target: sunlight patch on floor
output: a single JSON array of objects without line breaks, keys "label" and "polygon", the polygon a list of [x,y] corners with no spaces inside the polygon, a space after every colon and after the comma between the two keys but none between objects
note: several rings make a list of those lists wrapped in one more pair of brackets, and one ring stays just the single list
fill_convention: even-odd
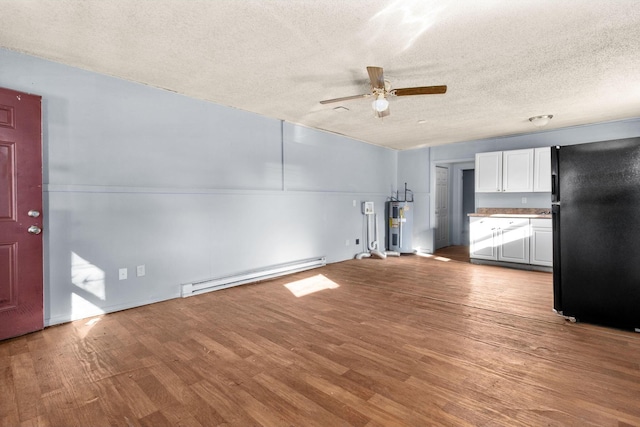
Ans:
[{"label": "sunlight patch on floor", "polygon": [[85,322],[85,326],[92,326],[99,322],[102,318],[101,317],[97,317],[90,320],[86,323]]},{"label": "sunlight patch on floor", "polygon": [[[100,308],[76,293],[71,293],[71,321],[98,315],[104,314],[104,311]],[[84,338],[91,329],[99,321],[94,319],[89,321],[81,326],[76,326],[78,333],[81,338]]]},{"label": "sunlight patch on floor", "polygon": [[444,257],[426,253],[418,253],[414,254],[421,257],[430,258],[440,261],[447,262],[451,261],[451,259],[449,258]]},{"label": "sunlight patch on floor", "polygon": [[339,287],[339,285],[321,274],[286,284],[284,285],[291,293],[297,297],[305,296],[317,292],[328,289],[335,289]]},{"label": "sunlight patch on floor", "polygon": [[416,252],[415,255],[420,257],[431,258],[435,256],[432,254],[421,252]]}]

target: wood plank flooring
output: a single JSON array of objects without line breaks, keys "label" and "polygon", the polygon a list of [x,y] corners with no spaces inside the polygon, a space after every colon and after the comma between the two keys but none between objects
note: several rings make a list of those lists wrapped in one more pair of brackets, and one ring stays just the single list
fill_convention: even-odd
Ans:
[{"label": "wood plank flooring", "polygon": [[0,426],[521,426],[640,426],[640,334],[585,324],[571,324],[552,313],[552,276],[547,273],[523,271],[463,263],[440,253],[432,257],[409,255],[398,258],[353,260],[273,280],[165,302],[57,326],[19,338],[0,342]]}]

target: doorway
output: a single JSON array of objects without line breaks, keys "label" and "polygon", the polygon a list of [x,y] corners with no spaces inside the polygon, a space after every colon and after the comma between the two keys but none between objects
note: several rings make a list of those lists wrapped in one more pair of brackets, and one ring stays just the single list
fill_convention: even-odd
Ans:
[{"label": "doorway", "polygon": [[470,245],[469,226],[469,219],[468,214],[475,212],[475,169],[464,169],[462,172],[462,213],[461,244],[466,246]]},{"label": "doorway", "polygon": [[435,250],[450,245],[449,224],[449,168],[444,166],[436,166],[436,194],[435,217],[436,221],[435,240]]},{"label": "doorway", "polygon": [[[431,189],[433,196],[433,201],[431,211],[431,227],[433,231],[433,251],[451,245],[458,246],[462,245],[467,246],[469,238],[468,223],[468,213],[475,212],[475,178],[474,174],[475,164],[474,160],[464,158],[448,161],[440,161],[431,163]],[[443,239],[444,231],[438,232],[441,207],[446,201],[448,226],[447,231],[447,240]],[[448,171],[447,178],[447,189],[443,186],[444,170]],[[467,171],[468,179],[463,179],[463,171]],[[467,200],[463,209],[463,199]],[[439,174],[441,179],[436,178]]]}]

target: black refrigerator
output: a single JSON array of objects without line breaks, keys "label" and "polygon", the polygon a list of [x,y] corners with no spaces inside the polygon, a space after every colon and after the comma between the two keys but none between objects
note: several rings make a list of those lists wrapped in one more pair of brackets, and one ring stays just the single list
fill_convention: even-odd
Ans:
[{"label": "black refrigerator", "polygon": [[552,147],[552,197],[554,310],[569,319],[640,331],[640,138],[626,139],[557,147]]}]

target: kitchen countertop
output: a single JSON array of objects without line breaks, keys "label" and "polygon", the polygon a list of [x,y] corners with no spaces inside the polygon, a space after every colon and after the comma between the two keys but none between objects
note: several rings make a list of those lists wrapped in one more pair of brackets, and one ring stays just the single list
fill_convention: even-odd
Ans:
[{"label": "kitchen countertop", "polygon": [[510,217],[517,218],[552,218],[550,211],[550,209],[538,208],[478,208],[476,212],[468,214],[469,217],[489,217],[506,218]]}]

